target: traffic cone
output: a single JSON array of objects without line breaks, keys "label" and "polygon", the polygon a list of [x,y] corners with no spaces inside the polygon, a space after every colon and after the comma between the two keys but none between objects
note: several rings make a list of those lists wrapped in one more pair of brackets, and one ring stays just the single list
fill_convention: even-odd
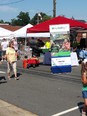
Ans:
[{"label": "traffic cone", "polygon": [[28,65],[27,60],[28,59],[24,59],[23,62],[23,68],[27,68],[27,63]]}]

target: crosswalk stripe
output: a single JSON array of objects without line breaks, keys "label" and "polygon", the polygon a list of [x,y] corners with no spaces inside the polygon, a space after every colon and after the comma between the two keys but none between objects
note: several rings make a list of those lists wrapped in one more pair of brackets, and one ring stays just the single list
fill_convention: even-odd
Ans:
[{"label": "crosswalk stripe", "polygon": [[52,115],[53,116],[60,116],[73,111],[79,109],[79,107],[82,108],[83,107],[83,103],[82,105],[74,107],[69,109],[56,114]]}]

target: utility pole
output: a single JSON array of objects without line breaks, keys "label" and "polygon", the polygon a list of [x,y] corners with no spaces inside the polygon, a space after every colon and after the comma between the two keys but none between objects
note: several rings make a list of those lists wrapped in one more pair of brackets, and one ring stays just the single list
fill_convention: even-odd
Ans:
[{"label": "utility pole", "polygon": [[56,17],[56,0],[53,0],[53,17]]}]

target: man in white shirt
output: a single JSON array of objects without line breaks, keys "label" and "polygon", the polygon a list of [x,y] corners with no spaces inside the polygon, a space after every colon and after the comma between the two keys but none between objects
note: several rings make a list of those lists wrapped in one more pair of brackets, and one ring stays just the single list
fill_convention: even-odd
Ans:
[{"label": "man in white shirt", "polygon": [[18,45],[17,40],[14,36],[13,40],[14,44],[14,48],[16,51],[17,53],[18,49]]},{"label": "man in white shirt", "polygon": [[8,46],[8,40],[7,42],[5,38],[4,37],[2,43],[1,41],[2,53],[2,60],[6,59],[5,58],[6,52],[6,50]]}]

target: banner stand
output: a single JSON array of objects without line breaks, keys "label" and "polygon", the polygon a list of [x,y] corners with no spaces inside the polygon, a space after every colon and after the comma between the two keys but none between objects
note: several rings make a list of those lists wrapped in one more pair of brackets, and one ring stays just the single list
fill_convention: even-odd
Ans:
[{"label": "banner stand", "polygon": [[67,73],[72,71],[71,63],[71,59],[70,44],[70,38],[69,40],[70,36],[70,29],[69,24],[64,24],[60,25],[50,25],[50,33],[51,49],[51,72],[54,73]]}]

